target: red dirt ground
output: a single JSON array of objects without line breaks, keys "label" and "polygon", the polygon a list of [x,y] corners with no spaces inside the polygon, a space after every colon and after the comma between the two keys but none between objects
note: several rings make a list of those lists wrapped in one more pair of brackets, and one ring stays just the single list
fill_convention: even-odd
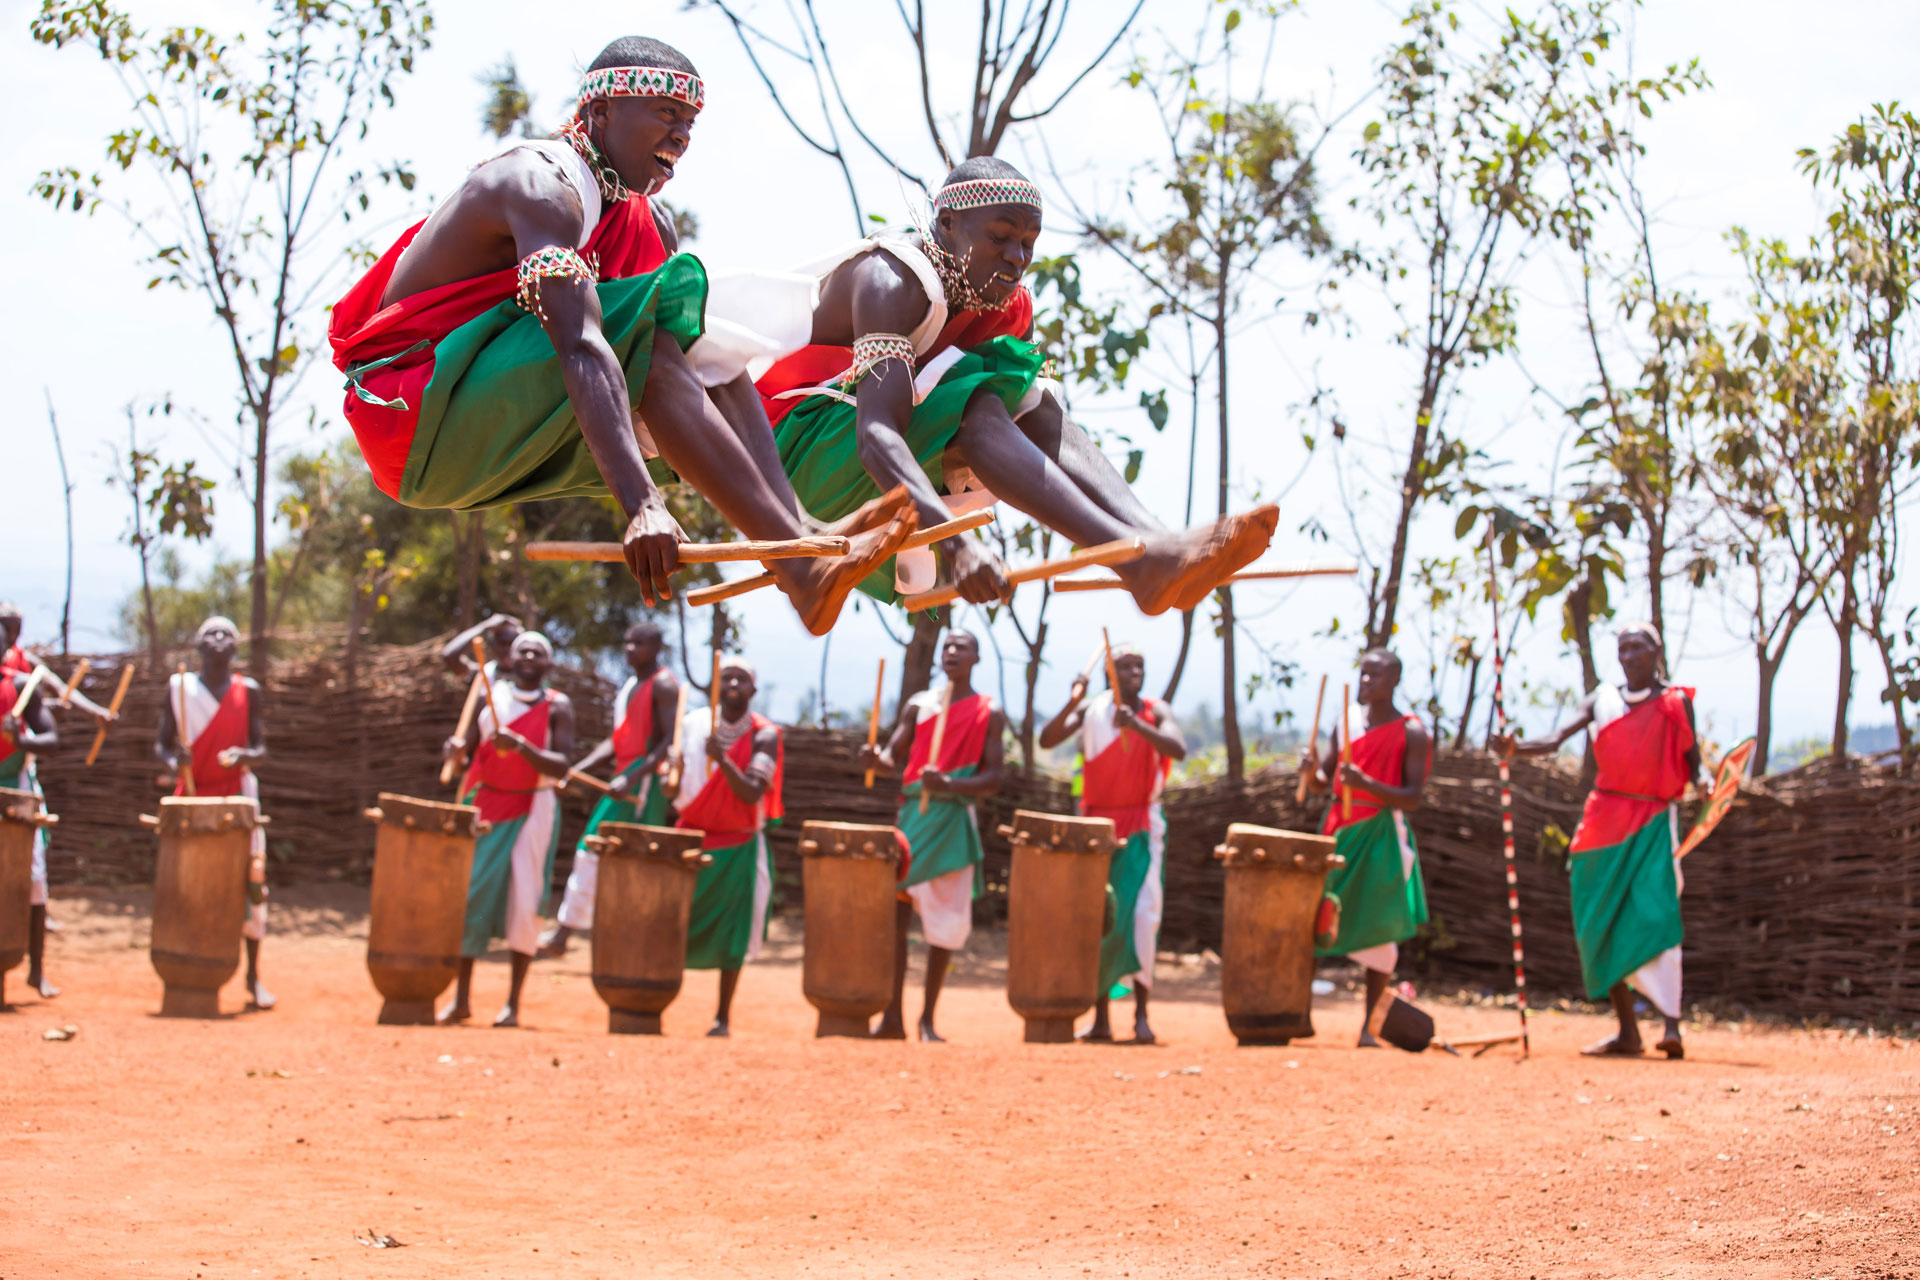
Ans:
[{"label": "red dirt ground", "polygon": [[[813,1040],[793,941],[744,975],[731,1041],[705,1040],[715,978],[692,974],[659,1039],[609,1038],[582,948],[533,970],[521,1030],[380,1028],[364,966],[364,893],[293,890],[279,900],[265,962],[280,1008],[203,1023],[158,1020],[160,985],[147,962],[144,894],[57,898],[50,970],[67,992],[51,1004],[21,995],[22,970],[7,975],[16,1010],[0,1017],[0,1156],[8,1190],[0,1218],[0,1277],[594,1277],[1353,1276],[1913,1277],[1920,1274],[1918,1055],[1886,1037],[1719,1026],[1693,1030],[1685,1063],[1580,1060],[1574,1051],[1607,1028],[1592,1015],[1537,1016],[1531,1062],[1500,1049],[1478,1060],[1352,1049],[1358,1014],[1349,996],[1321,1001],[1318,1038],[1279,1049],[1237,1050],[1223,1025],[1211,966],[1163,960],[1157,1048],[1026,1046],[1000,987],[999,939],[980,935],[940,1008],[948,1046]],[[1443,1032],[1457,1037],[1509,1028],[1511,1011],[1435,1004]],[[476,1013],[490,1016],[505,988],[505,964],[487,962],[476,979]],[[375,1231],[405,1242],[399,1251],[357,1244]],[[42,1037],[65,1024],[79,1029],[68,1043]]]}]

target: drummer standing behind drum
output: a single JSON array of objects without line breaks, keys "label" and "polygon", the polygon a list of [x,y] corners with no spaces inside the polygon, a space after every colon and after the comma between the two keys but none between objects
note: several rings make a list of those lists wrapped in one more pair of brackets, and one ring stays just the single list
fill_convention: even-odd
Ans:
[{"label": "drummer standing behind drum", "polygon": [[[474,803],[490,828],[477,839],[469,882],[465,932],[455,996],[437,1017],[441,1024],[469,1019],[472,967],[494,937],[504,937],[511,952],[510,995],[493,1023],[497,1027],[517,1027],[522,987],[539,939],[539,912],[549,884],[559,825],[556,785],[567,771],[573,748],[574,712],[568,697],[543,685],[553,661],[551,644],[540,632],[526,631],[515,637],[510,653],[510,677],[493,683],[490,702],[507,724],[500,726],[485,705],[475,718]],[[467,741],[455,738],[447,743],[450,756],[467,749]]]},{"label": "drummer standing behind drum", "polygon": [[[1362,655],[1356,699],[1366,711],[1368,730],[1349,744],[1350,762],[1342,766],[1337,736],[1326,756],[1315,762],[1316,743],[1307,744],[1308,789],[1325,794],[1337,777],[1322,834],[1333,835],[1346,864],[1327,873],[1326,890],[1340,901],[1339,929],[1333,945],[1316,950],[1322,956],[1343,956],[1362,965],[1366,974],[1366,1008],[1359,1039],[1359,1047],[1379,1047],[1368,1028],[1373,1011],[1390,984],[1397,963],[1399,943],[1411,939],[1429,918],[1423,879],[1407,815],[1421,807],[1432,758],[1432,738],[1418,716],[1400,713],[1393,702],[1401,674],[1401,660],[1388,650],[1376,649]],[[1351,811],[1342,802],[1339,789],[1352,789]]]},{"label": "drummer standing behind drum", "polygon": [[[186,777],[180,772],[183,760],[190,766],[195,795],[202,797],[247,797],[258,803],[260,790],[252,767],[266,758],[261,689],[253,679],[231,671],[238,644],[237,627],[230,619],[215,615],[201,624],[195,640],[201,671],[170,676],[156,739],[155,755],[176,777],[173,795],[186,795]],[[259,979],[259,955],[267,917],[265,871],[266,840],[264,826],[254,825],[248,889],[249,910],[243,928],[247,959],[246,988],[254,1008],[271,1009],[277,1001]]]},{"label": "drummer standing behind drum", "polygon": [[615,760],[615,775],[592,811],[578,846],[554,927],[540,940],[539,958],[564,957],[571,933],[592,928],[599,858],[584,842],[606,822],[669,826],[669,802],[656,775],[671,742],[674,715],[678,702],[678,684],[660,660],[664,639],[657,623],[643,621],[632,624],[625,633],[625,654],[632,674],[614,698],[617,722],[611,734],[573,767],[585,773],[610,756]]},{"label": "drummer standing behind drum", "polygon": [[[974,692],[970,677],[980,657],[978,638],[963,630],[951,630],[942,645],[941,665],[949,683],[943,692],[926,691],[909,700],[885,749],[862,747],[861,766],[894,771],[904,753],[907,757],[896,825],[909,848],[909,865],[901,886],[906,895],[898,908],[893,998],[874,1034],[877,1038],[905,1039],[904,996],[908,928],[913,910],[918,909],[928,949],[924,1004],[917,1030],[922,1041],[942,1042],[934,1027],[934,1013],[951,954],[964,946],[971,932],[973,900],[981,895],[984,853],[975,812],[975,800],[998,792],[1003,778],[1005,715],[988,695]],[[944,705],[946,718],[938,760],[932,759],[932,740]],[[924,814],[919,803],[923,791],[931,800]]]},{"label": "drummer standing behind drum", "polygon": [[1101,944],[1100,987],[1093,1024],[1083,1038],[1092,1043],[1111,1043],[1110,999],[1117,985],[1131,981],[1135,990],[1135,1044],[1156,1044],[1148,1019],[1149,993],[1164,899],[1165,816],[1160,800],[1172,763],[1185,758],[1186,746],[1169,704],[1144,697],[1145,668],[1143,655],[1131,645],[1116,645],[1110,653],[1118,687],[1085,704],[1087,677],[1076,677],[1068,704],[1040,731],[1039,745],[1050,749],[1078,731],[1083,761],[1080,814],[1113,820],[1118,847],[1111,860],[1109,883],[1118,919]]},{"label": "drummer standing behind drum", "polygon": [[[27,689],[33,677],[9,664],[0,665],[0,743],[0,787],[40,794],[35,758],[37,753],[49,753],[58,747],[58,732],[44,690],[35,687],[17,720],[11,713],[22,691]],[[45,827],[35,827],[31,858],[29,906],[28,986],[45,999],[55,998],[60,992],[45,979],[44,960],[48,894]]]},{"label": "drummer standing behind drum", "polygon": [[782,818],[783,738],[777,726],[749,708],[757,687],[754,669],[741,657],[722,659],[714,706],[689,713],[682,724],[684,760],[677,762],[663,788],[676,805],[674,826],[704,832],[702,847],[711,862],[699,870],[690,911],[685,968],[720,971],[718,1008],[708,1036],[723,1037],[730,1035],[730,1010],[743,962],[758,958],[765,934],[772,889],[772,866],[764,829]]}]

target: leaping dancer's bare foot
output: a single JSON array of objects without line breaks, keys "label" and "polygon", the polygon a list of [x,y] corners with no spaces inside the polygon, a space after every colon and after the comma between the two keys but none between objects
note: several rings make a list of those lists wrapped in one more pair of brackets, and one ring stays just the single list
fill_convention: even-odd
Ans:
[{"label": "leaping dancer's bare foot", "polygon": [[847,515],[831,521],[822,521],[801,509],[801,521],[811,535],[853,537],[861,533],[884,527],[906,501],[905,486],[897,486],[892,490],[868,501]]},{"label": "leaping dancer's bare foot", "polygon": [[1152,617],[1171,609],[1192,610],[1233,573],[1253,562],[1266,550],[1277,527],[1278,507],[1267,503],[1248,512],[1223,518],[1210,525],[1178,531],[1145,535],[1147,554],[1132,563],[1116,566],[1116,571],[1144,614]]},{"label": "leaping dancer's bare foot", "polygon": [[851,537],[850,553],[842,557],[774,561],[769,567],[810,633],[819,637],[830,632],[850,593],[877,568],[894,555],[918,527],[918,516],[902,486],[887,497],[898,495],[892,514],[885,525]]}]

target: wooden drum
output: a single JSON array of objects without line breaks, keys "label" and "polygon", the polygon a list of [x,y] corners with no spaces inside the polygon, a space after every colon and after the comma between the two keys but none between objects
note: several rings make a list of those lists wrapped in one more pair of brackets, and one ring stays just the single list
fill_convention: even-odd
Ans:
[{"label": "wooden drum", "polygon": [[819,821],[805,822],[799,848],[804,857],[805,946],[802,992],[819,1013],[816,1036],[868,1036],[871,1018],[884,1011],[891,997],[896,938],[898,835],[891,827]]},{"label": "wooden drum", "polygon": [[218,989],[238,971],[242,928],[248,908],[247,889],[253,830],[266,822],[255,800],[244,797],[162,797],[159,816],[142,815],[142,822],[158,829],[159,843],[152,911],[151,962],[166,986],[160,1016],[212,1018],[218,1016]]},{"label": "wooden drum", "polygon": [[661,1034],[661,1013],[673,1002],[682,985],[693,892],[699,869],[712,860],[701,852],[701,831],[609,822],[586,842],[600,857],[592,935],[592,979],[596,991],[609,1008],[609,1032],[619,1034]]},{"label": "wooden drum", "polygon": [[1332,837],[1233,823],[1213,856],[1225,864],[1221,999],[1228,1026],[1242,1046],[1281,1045],[1314,1035],[1311,1016],[1316,920],[1327,870],[1344,864]]},{"label": "wooden drum", "polygon": [[1012,826],[1000,829],[1014,844],[1008,894],[1008,947],[1007,992],[1010,1005],[1025,1021],[1026,1043],[1069,1043],[1074,1039],[1074,1020],[1093,1006],[1099,994],[1099,957],[1104,923],[1110,858],[1117,845],[1112,821],[1017,811]]},{"label": "wooden drum", "polygon": [[24,959],[28,951],[33,846],[39,827],[53,824],[57,819],[43,813],[40,797],[29,791],[0,788],[0,1008],[7,1008],[4,989],[5,974]]},{"label": "wooden drum", "polygon": [[378,823],[371,893],[367,966],[375,988],[384,999],[377,1022],[382,1025],[433,1025],[435,1018],[434,1002],[458,974],[469,880],[476,837],[488,829],[475,808],[381,792],[378,807],[366,811],[366,817]]}]

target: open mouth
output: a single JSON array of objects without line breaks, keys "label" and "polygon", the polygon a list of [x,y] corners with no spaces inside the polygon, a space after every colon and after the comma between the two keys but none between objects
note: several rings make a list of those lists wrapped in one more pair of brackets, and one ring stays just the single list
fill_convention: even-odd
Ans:
[{"label": "open mouth", "polygon": [[670,179],[674,174],[678,157],[664,152],[658,152],[654,154],[654,158],[664,178]]}]

